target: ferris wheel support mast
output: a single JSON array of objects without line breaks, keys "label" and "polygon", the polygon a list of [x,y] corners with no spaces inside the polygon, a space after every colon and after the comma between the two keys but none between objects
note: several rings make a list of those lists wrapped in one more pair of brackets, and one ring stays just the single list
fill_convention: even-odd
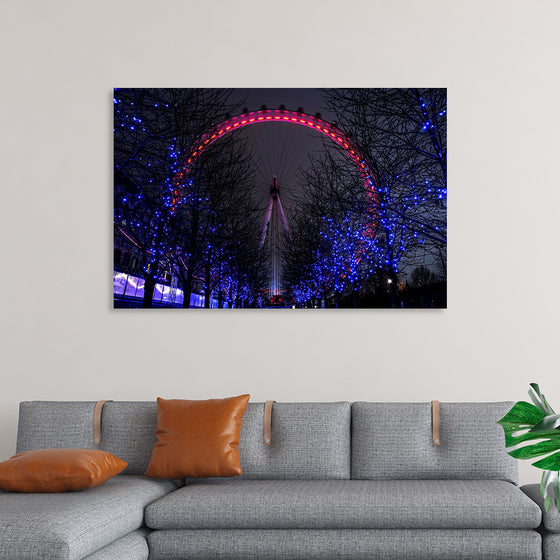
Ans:
[{"label": "ferris wheel support mast", "polygon": [[273,183],[270,192],[269,199],[265,213],[265,216],[261,230],[259,249],[261,249],[265,242],[267,232],[275,207],[279,218],[283,233],[289,244],[290,240],[290,236],[289,229],[280,197],[276,176],[273,177]]},{"label": "ferris wheel support mast", "polygon": [[263,248],[268,237],[269,242],[271,265],[271,275],[270,292],[274,297],[280,294],[282,260],[281,249],[280,227],[283,233],[285,242],[290,245],[290,237],[288,225],[281,201],[279,189],[276,176],[274,175],[268,202],[261,230],[259,249]]}]

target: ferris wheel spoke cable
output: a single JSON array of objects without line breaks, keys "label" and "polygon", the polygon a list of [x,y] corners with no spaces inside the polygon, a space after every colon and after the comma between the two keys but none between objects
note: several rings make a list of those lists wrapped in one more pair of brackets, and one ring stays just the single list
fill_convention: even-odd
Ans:
[{"label": "ferris wheel spoke cable", "polygon": [[303,136],[297,127],[288,124],[279,127],[264,126],[259,129],[253,129],[249,140],[250,148],[258,163],[257,172],[267,189],[272,177],[276,175],[282,189],[285,194],[297,188],[297,177],[302,165],[308,164],[308,141],[309,133]]}]

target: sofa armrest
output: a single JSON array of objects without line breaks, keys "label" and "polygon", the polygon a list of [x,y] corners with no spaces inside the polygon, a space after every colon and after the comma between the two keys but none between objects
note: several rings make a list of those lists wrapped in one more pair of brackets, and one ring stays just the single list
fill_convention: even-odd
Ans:
[{"label": "sofa armrest", "polygon": [[[555,508],[553,502],[550,506],[548,512],[544,509],[544,499],[540,491],[540,484],[530,484],[521,487],[521,490],[531,498],[535,502],[539,505],[542,511],[543,519],[543,526],[545,530],[551,533],[560,534],[560,512]],[[549,493],[551,490],[549,486]]]}]

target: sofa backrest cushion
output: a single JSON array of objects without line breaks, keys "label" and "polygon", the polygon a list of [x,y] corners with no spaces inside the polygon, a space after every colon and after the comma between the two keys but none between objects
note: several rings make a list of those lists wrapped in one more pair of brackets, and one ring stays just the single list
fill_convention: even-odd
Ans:
[{"label": "sofa backrest cushion", "polygon": [[94,401],[67,402],[57,401],[29,401],[20,403],[17,445],[17,452],[35,449],[72,447],[95,448],[110,452],[129,464],[122,474],[144,474],[148,465],[153,445],[156,441],[155,434],[157,411],[156,402],[106,402],[103,407],[101,427],[101,445],[97,446],[93,445],[93,421]]},{"label": "sofa backrest cushion", "polygon": [[511,408],[513,403],[504,402],[486,403],[440,403],[440,446],[432,445],[432,416],[430,403],[375,403],[357,402],[352,404],[352,478],[377,480],[390,479],[498,479],[518,483],[518,469],[516,460],[506,454],[503,429],[495,423]]},{"label": "sofa backrest cushion", "polygon": [[[272,413],[272,446],[264,446],[263,438],[264,404],[250,402],[243,417],[239,448],[240,460],[243,471],[242,477],[248,479],[348,479],[350,475],[350,431],[351,403],[274,403]],[[115,455],[130,464],[122,474],[145,474],[155,439],[157,411],[156,402],[106,402],[103,408],[100,447],[93,446],[93,411],[95,402],[28,401],[21,403],[18,429],[17,452],[35,449],[75,447],[102,449]]]},{"label": "sofa backrest cushion", "polygon": [[271,446],[263,445],[264,404],[250,402],[243,418],[239,450],[243,472],[242,477],[248,479],[292,479],[301,480],[344,479],[350,478],[350,437],[351,405],[347,402],[333,403],[275,403],[272,408]]},{"label": "sofa backrest cushion", "polygon": [[93,421],[94,403],[89,401],[71,402],[47,401],[28,401],[20,403],[17,442],[17,453],[36,449],[55,448],[94,448],[93,441]]}]

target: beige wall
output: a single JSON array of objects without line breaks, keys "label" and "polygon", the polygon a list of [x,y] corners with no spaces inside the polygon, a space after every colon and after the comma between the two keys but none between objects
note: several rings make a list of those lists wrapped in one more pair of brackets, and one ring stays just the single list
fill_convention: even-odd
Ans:
[{"label": "beige wall", "polygon": [[[347,400],[450,401],[523,399],[530,381],[539,381],[551,402],[560,408],[558,260],[560,197],[559,171],[560,134],[557,24],[560,6],[556,0],[491,0],[293,1],[268,3],[260,1],[123,0],[84,2],[72,0],[5,0],[1,6],[0,172],[1,198],[0,460],[14,452],[18,401],[30,399],[152,399],[158,396],[202,398],[251,392],[254,400]],[[112,227],[111,223],[111,87],[116,86],[447,86],[449,107],[449,310],[302,312],[220,312],[112,311],[111,306]],[[522,480],[537,480],[538,470],[523,466]]]}]

